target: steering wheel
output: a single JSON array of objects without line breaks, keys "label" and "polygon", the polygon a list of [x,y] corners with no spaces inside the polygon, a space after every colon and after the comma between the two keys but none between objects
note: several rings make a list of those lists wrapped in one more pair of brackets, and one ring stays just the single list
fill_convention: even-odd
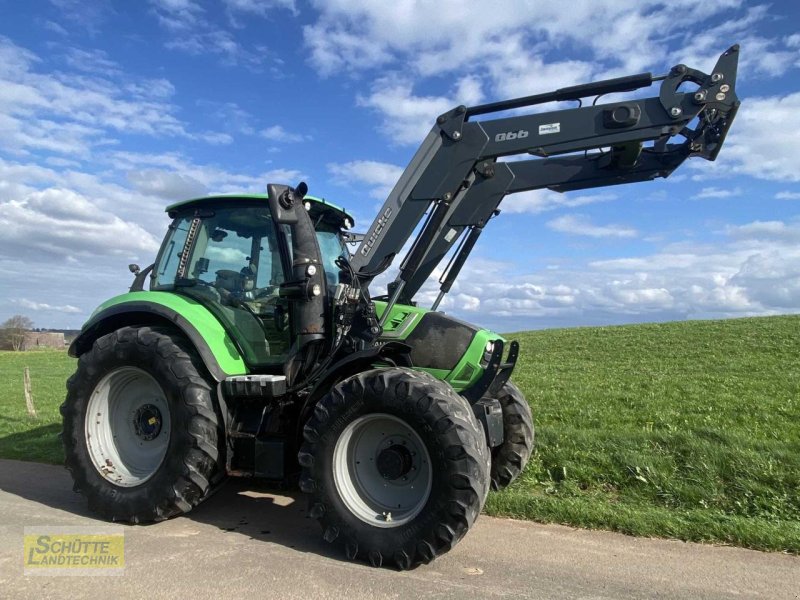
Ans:
[{"label": "steering wheel", "polygon": [[281,302],[281,298],[279,294],[279,286],[269,286],[255,292],[254,300],[259,303],[273,308],[273,320],[276,330],[280,331],[284,331],[289,327],[288,312]]},{"label": "steering wheel", "polygon": [[269,286],[257,290],[254,296],[254,299],[260,301],[270,304],[279,298],[278,291],[280,286]]},{"label": "steering wheel", "polygon": [[203,295],[210,295],[213,301],[219,302],[221,298],[220,290],[212,283],[206,281],[199,278],[193,279],[195,288],[199,288],[198,292]]}]

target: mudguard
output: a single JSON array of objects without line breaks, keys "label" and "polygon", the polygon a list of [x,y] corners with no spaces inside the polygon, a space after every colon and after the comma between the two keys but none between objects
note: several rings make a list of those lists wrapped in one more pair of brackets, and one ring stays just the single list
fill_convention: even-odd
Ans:
[{"label": "mudguard", "polygon": [[299,413],[298,426],[298,439],[302,438],[302,429],[318,399],[327,392],[339,381],[371,368],[377,363],[388,363],[403,367],[413,367],[409,355],[411,348],[403,343],[391,341],[384,344],[353,353],[336,362],[325,371],[310,391]]},{"label": "mudguard", "polygon": [[110,299],[99,306],[83,326],[80,334],[69,347],[70,356],[77,357],[89,350],[96,339],[121,327],[135,325],[169,325],[181,331],[194,346],[211,375],[218,381],[224,380],[227,376],[247,374],[248,370],[242,355],[235,342],[212,313],[200,304],[187,297],[165,292],[143,292],[126,293]]}]

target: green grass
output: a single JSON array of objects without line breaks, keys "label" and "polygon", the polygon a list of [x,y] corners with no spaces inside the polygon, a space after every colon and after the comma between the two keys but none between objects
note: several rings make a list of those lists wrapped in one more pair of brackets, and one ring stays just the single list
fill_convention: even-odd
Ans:
[{"label": "green grass", "polygon": [[[60,441],[57,436],[61,429],[59,407],[65,396],[65,382],[75,369],[75,360],[69,357],[64,350],[42,350],[26,352],[12,352],[0,351],[0,457],[58,464],[63,463],[63,454]],[[30,368],[32,395],[37,414],[36,419],[27,415],[23,386],[23,373],[26,366]]]},{"label": "green grass", "polygon": [[[533,406],[538,446],[524,474],[509,490],[489,495],[487,513],[636,534],[726,543],[747,547],[800,553],[800,317],[764,318],[540,331],[513,335],[522,346],[514,378]],[[61,351],[0,354],[0,457],[61,463],[58,406],[64,398],[64,382],[74,369],[74,361]],[[30,366],[38,419],[27,417],[22,386],[23,366]]]},{"label": "green grass", "polygon": [[800,552],[800,316],[540,331],[511,335],[521,342],[520,360],[513,376],[533,407],[538,447],[521,479],[508,490],[491,495],[486,506],[490,514],[616,530],[631,534],[728,543],[752,548]]}]

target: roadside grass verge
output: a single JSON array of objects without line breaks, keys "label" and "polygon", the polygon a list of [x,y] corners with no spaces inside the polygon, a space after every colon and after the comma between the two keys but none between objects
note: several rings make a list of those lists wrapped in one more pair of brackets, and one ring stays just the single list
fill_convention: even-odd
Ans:
[{"label": "roadside grass verge", "polygon": [[[619,531],[631,534],[730,544],[759,549],[800,553],[800,316],[758,318],[539,331],[505,336],[520,341],[522,347],[514,378],[533,408],[538,446],[523,476],[507,490],[488,496],[487,514]],[[66,378],[74,371],[75,361],[59,350],[22,353],[0,352],[0,457],[61,464],[59,404],[64,400]],[[37,418],[27,417],[22,387],[24,366],[30,367]]]},{"label": "roadside grass verge", "polygon": [[[61,419],[59,408],[66,394],[65,382],[75,369],[75,360],[69,357],[64,350],[38,350],[26,352],[14,352],[0,351],[0,457],[57,464],[63,463],[63,453],[58,434],[61,430]],[[23,386],[23,373],[26,366],[30,368],[32,395],[37,415],[34,419],[27,414]]]}]

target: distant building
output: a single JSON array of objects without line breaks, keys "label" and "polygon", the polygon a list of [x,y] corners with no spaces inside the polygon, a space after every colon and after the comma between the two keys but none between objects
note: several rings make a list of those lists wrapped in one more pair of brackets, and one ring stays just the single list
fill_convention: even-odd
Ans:
[{"label": "distant building", "polygon": [[26,331],[24,334],[24,338],[20,349],[23,351],[33,350],[43,348],[48,348],[65,349],[65,337],[63,332],[48,332]]}]

